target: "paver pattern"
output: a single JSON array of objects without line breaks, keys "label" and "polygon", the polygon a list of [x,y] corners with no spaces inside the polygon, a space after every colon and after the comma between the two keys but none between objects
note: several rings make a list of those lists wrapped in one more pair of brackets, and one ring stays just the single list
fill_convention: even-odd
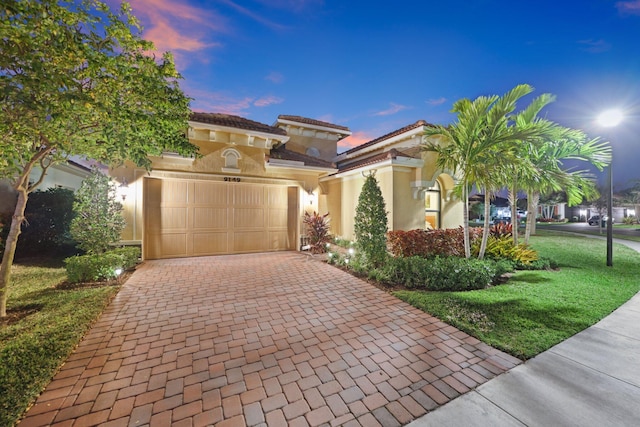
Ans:
[{"label": "paver pattern", "polygon": [[342,271],[298,252],[271,253],[147,261],[135,272],[23,419],[20,426],[213,426],[401,426],[517,365],[521,361],[486,345],[451,326]]}]

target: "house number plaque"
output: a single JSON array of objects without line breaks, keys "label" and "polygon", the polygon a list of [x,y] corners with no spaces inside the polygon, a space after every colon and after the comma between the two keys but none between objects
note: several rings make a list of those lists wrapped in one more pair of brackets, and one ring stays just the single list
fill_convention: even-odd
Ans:
[{"label": "house number plaque", "polygon": [[224,177],[224,181],[227,182],[241,182],[241,178],[237,177]]}]

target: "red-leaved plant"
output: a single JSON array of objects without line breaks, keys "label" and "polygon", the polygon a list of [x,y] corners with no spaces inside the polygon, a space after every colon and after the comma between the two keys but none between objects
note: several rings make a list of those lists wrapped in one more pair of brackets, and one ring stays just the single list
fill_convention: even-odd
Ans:
[{"label": "red-leaved plant", "polygon": [[[404,257],[419,256],[427,258],[431,258],[437,256],[453,256],[464,257],[464,246],[463,227],[452,229],[441,229],[431,230],[417,229],[408,231],[396,230],[388,232],[388,242],[390,252],[396,257],[400,256]],[[475,241],[481,237],[482,232],[482,228],[470,228],[470,238],[472,247]]]},{"label": "red-leaved plant", "polygon": [[305,226],[305,235],[308,239],[308,243],[310,246],[310,251],[315,254],[327,252],[327,243],[329,243],[331,239],[329,232],[329,213],[322,215],[319,214],[314,211],[312,215],[307,212],[304,213],[303,223]]}]

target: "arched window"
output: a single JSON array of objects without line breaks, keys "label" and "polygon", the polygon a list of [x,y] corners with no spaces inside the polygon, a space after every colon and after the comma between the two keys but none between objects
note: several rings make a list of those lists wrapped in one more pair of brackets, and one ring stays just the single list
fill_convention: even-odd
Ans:
[{"label": "arched window", "polygon": [[222,156],[225,160],[225,163],[223,169],[224,172],[240,172],[239,165],[239,161],[241,157],[240,153],[236,150],[231,148],[227,148],[222,152]]}]

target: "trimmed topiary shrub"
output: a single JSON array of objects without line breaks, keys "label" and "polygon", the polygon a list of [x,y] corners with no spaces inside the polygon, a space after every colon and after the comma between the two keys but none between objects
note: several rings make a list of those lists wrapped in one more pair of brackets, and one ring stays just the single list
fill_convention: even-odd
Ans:
[{"label": "trimmed topiary shrub", "polygon": [[355,256],[360,263],[367,268],[380,266],[385,262],[388,256],[386,244],[386,236],[388,229],[388,222],[385,202],[374,173],[370,173],[365,179],[358,201],[356,208],[354,228],[356,241],[356,252]]},{"label": "trimmed topiary shrub", "polygon": [[72,283],[112,280],[118,277],[118,270],[122,271],[134,267],[137,263],[140,256],[140,248],[136,247],[127,247],[123,248],[119,248],[100,254],[93,254],[77,256],[73,256],[65,259],[65,266],[67,271],[68,281]]},{"label": "trimmed topiary shrub", "polygon": [[71,233],[74,239],[78,242],[78,246],[89,254],[99,254],[105,252],[111,248],[113,244],[119,241],[121,233],[125,226],[125,222],[122,216],[122,206],[116,199],[116,189],[112,179],[96,170],[93,170],[91,175],[82,182],[81,188],[77,191],[73,209],[76,215],[71,224]]}]

